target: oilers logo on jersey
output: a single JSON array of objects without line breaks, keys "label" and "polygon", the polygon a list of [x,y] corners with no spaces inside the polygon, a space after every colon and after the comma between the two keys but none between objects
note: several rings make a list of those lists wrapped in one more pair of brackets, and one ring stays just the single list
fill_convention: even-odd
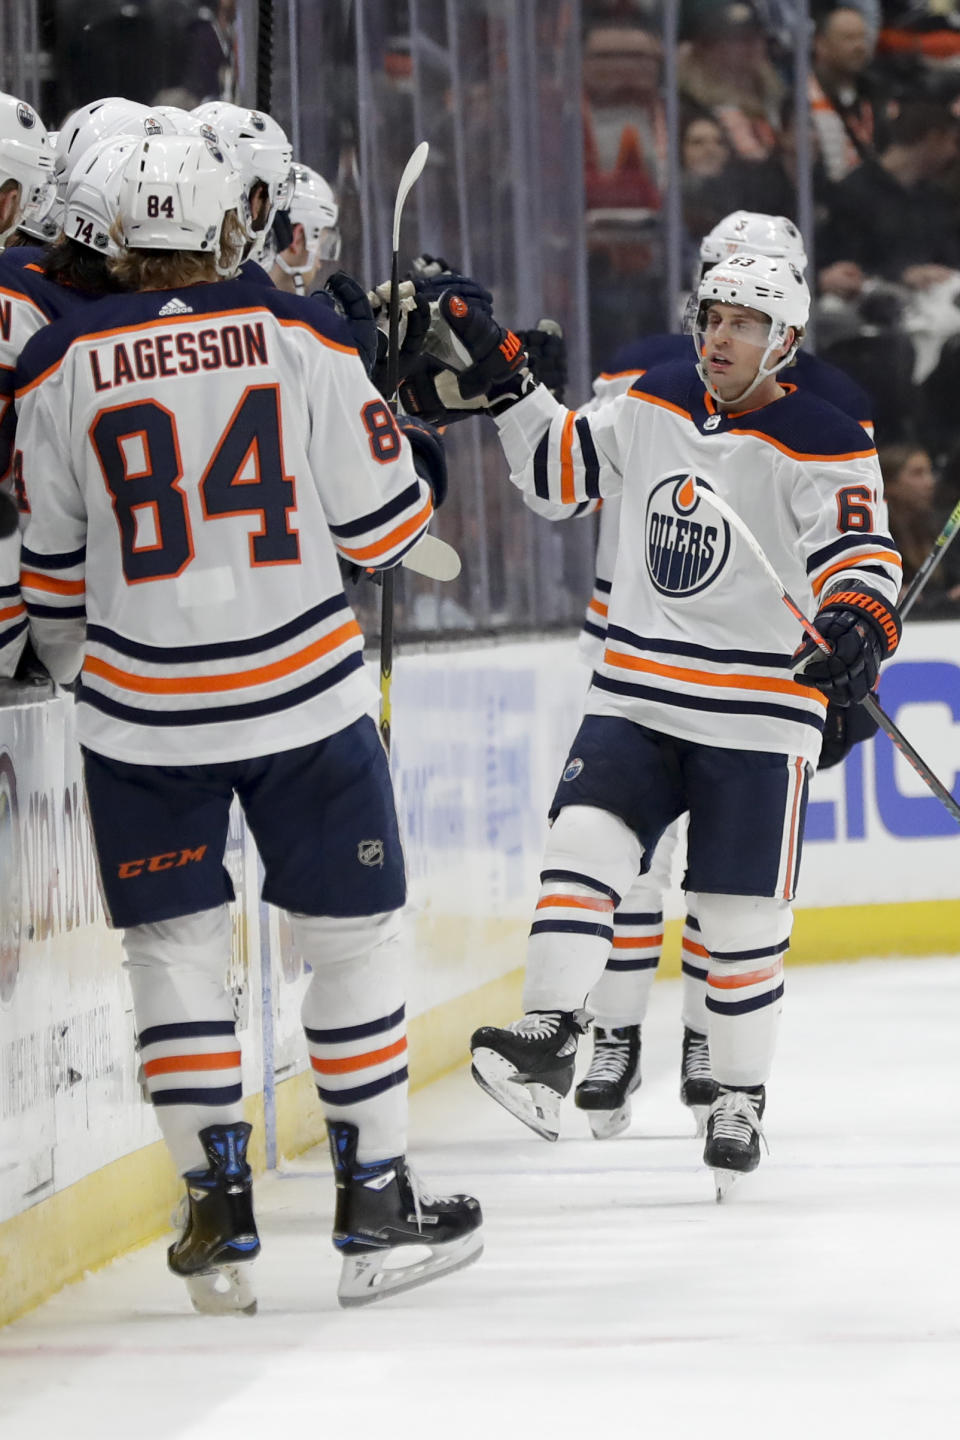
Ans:
[{"label": "oilers logo on jersey", "polygon": [[645,546],[648,573],[655,588],[662,594],[677,598],[696,595],[713,583],[725,566],[731,548],[731,535],[727,523],[701,505],[695,482],[711,487],[702,478],[687,474],[671,474],[654,483],[647,503]]}]

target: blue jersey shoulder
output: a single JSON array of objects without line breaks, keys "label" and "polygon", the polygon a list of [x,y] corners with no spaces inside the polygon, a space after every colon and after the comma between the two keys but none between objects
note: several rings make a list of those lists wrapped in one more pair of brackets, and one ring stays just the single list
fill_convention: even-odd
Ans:
[{"label": "blue jersey shoulder", "polygon": [[96,297],[48,279],[32,261],[28,266],[17,266],[9,265],[0,269],[0,292],[22,296],[36,306],[48,321],[53,321],[90,305]]},{"label": "blue jersey shoulder", "polygon": [[273,288],[274,282],[264,267],[252,260],[246,260],[241,266],[236,278],[242,282]]},{"label": "blue jersey shoulder", "polygon": [[660,365],[680,360],[690,360],[694,354],[693,340],[688,334],[659,334],[644,337],[627,343],[618,349],[606,374],[620,374],[626,371],[637,370],[645,371]]},{"label": "blue jersey shoulder", "polygon": [[[321,300],[288,294],[270,286],[252,286],[250,282],[239,279],[181,288],[173,291],[151,291],[113,295],[88,303],[50,324],[32,338],[24,348],[17,369],[16,386],[19,391],[61,360],[73,341],[115,330],[132,330],[156,320],[189,320],[238,312],[247,315],[258,310],[271,312],[280,320],[304,324],[324,339],[350,350],[355,350],[347,324],[335,311]],[[47,283],[53,289],[64,288]]]},{"label": "blue jersey shoulder", "polygon": [[842,370],[817,356],[801,350],[797,354],[795,365],[784,371],[784,379],[793,380],[806,392],[828,401],[860,424],[873,422],[873,403],[866,391]]},{"label": "blue jersey shoulder", "polygon": [[875,453],[873,443],[860,424],[829,401],[797,385],[795,389],[791,387],[782,399],[754,411],[740,412],[729,417],[729,429],[762,433],[796,455],[827,459]]},{"label": "blue jersey shoulder", "polygon": [[636,395],[648,395],[662,400],[691,414],[702,407],[704,388],[693,358],[658,365],[647,371],[634,382],[629,393]]},{"label": "blue jersey shoulder", "polygon": [[24,246],[17,245],[8,247],[0,251],[0,271],[9,268],[23,268],[31,264],[41,266],[47,253],[47,247],[40,245],[34,245]]}]

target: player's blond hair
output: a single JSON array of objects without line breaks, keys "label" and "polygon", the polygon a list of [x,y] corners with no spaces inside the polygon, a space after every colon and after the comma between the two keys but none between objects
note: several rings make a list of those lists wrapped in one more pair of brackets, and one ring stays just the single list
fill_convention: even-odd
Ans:
[{"label": "player's blond hair", "polygon": [[223,277],[221,271],[238,265],[242,257],[246,239],[236,212],[230,210],[225,217],[219,244],[219,254],[181,250],[139,250],[125,248],[117,224],[115,237],[121,245],[120,253],[108,262],[108,268],[125,290],[136,291],[177,289],[192,285],[215,282]]}]

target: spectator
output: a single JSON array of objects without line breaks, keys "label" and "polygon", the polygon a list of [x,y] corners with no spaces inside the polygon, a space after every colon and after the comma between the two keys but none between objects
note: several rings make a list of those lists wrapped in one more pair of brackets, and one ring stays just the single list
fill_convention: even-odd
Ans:
[{"label": "spectator", "polygon": [[735,0],[720,5],[712,1],[693,10],[688,20],[689,48],[678,64],[679,92],[693,105],[712,114],[722,126],[735,156],[755,163],[767,159],[777,148],[779,115],[785,89],[767,53],[767,40],[755,6],[748,0]]},{"label": "spectator", "polygon": [[588,210],[603,208],[659,208],[661,189],[666,179],[667,143],[665,111],[660,92],[661,45],[657,36],[643,28],[624,26],[596,26],[587,33],[584,52],[584,141],[586,201]]},{"label": "spectator", "polygon": [[[938,182],[958,159],[958,122],[949,112],[927,101],[906,103],[890,125],[888,142],[877,160],[866,159],[834,189],[830,214],[819,243],[819,256],[828,268],[841,261],[848,268],[844,286],[849,296],[861,289],[863,275],[876,275],[922,291],[949,278],[949,271],[960,269],[960,245],[956,209]],[[820,277],[822,288],[833,289],[829,271]],[[851,266],[859,267],[859,279]]]},{"label": "spectator", "polygon": [[[940,528],[936,500],[937,482],[928,452],[921,447],[908,444],[896,444],[880,447],[879,456],[889,514],[889,529],[902,554],[904,588],[908,586],[929,554]],[[932,573],[916,605],[915,615],[956,614],[960,598],[960,588],[950,570],[944,563]]]},{"label": "spectator", "polygon": [[876,127],[875,107],[870,85],[863,76],[872,57],[873,47],[867,23],[859,11],[849,6],[840,6],[821,16],[816,25],[813,49],[813,68],[809,81],[809,99],[820,152],[828,179],[833,182],[840,181],[865,159],[873,158]]},{"label": "spectator", "polygon": [[756,212],[784,214],[793,218],[795,203],[795,187],[788,177],[779,155],[772,155],[763,162],[745,162],[733,156],[720,122],[708,114],[692,113],[681,126],[681,151],[684,223],[690,236],[705,234],[735,207]]},{"label": "spectator", "polygon": [[188,50],[180,83],[194,97],[192,105],[217,100],[234,101],[237,88],[236,24],[237,0],[217,0],[217,4],[201,6],[195,19],[188,29],[186,39]]}]

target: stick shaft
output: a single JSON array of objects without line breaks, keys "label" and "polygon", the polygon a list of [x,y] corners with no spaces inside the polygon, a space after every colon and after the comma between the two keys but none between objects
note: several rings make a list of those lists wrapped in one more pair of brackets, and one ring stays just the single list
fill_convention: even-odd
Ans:
[{"label": "stick shaft", "polygon": [[960,527],[960,501],[958,501],[934,543],[931,551],[913,578],[898,606],[901,620],[905,618],[916,602],[930,577],[941,561]]},{"label": "stick shaft", "polygon": [[[395,203],[392,237],[391,285],[388,312],[387,394],[388,403],[396,410],[399,379],[399,237],[403,206],[410,189],[422,171],[429,149],[427,142],[421,142],[410,157],[402,175]],[[380,653],[380,710],[379,729],[384,748],[389,756],[392,731],[392,704],[391,697],[394,645],[395,571],[392,567],[382,574]]]}]

